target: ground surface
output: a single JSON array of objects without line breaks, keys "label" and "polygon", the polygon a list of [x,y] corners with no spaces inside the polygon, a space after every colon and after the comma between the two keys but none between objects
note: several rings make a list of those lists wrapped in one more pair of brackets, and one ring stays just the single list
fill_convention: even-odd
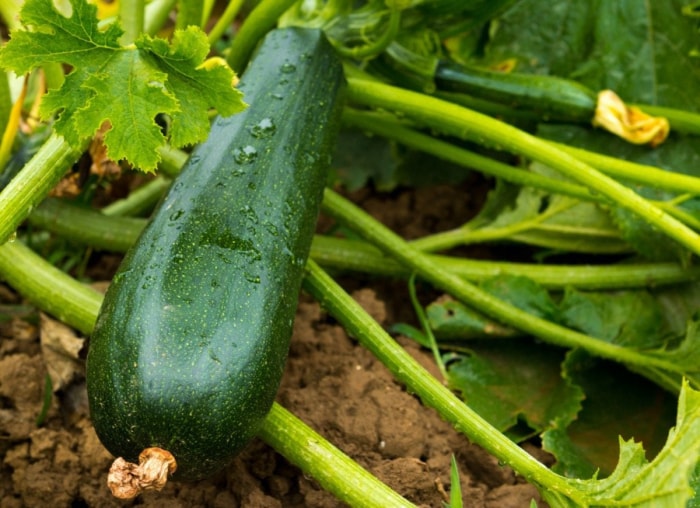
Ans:
[{"label": "ground surface", "polygon": [[[108,507],[113,506],[214,507],[336,507],[342,504],[259,440],[254,441],[228,468],[215,478],[194,484],[169,484],[161,493],[148,493],[128,503],[113,499],[106,486],[106,473],[112,459],[98,441],[89,420],[81,361],[70,360],[71,355],[85,357],[82,342],[47,318],[42,317],[7,286],[0,285],[0,403],[0,508],[29,507]],[[461,470],[465,506],[497,508],[528,507],[531,499],[539,499],[536,490],[458,433],[391,379],[388,370],[357,344],[307,296],[301,296],[288,366],[277,400],[408,499],[420,506],[440,507],[449,484],[449,459],[454,452]],[[378,196],[365,192],[354,196],[365,208],[400,233],[410,238],[463,223],[478,205],[469,184]],[[345,276],[342,283],[381,324],[413,319],[402,283]],[[66,381],[54,396],[46,421],[38,428],[35,421],[41,410],[47,363],[61,371]],[[106,280],[116,264],[114,255],[97,255],[92,273]],[[398,338],[422,363],[432,369],[431,356],[404,339]],[[50,356],[50,348],[62,350],[62,362]],[[531,447],[532,454],[539,455],[537,448]]]}]

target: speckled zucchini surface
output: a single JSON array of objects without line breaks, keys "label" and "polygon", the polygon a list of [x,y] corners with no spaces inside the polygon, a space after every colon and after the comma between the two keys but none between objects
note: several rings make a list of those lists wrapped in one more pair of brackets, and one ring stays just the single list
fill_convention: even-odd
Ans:
[{"label": "speckled zucchini surface", "polygon": [[87,386],[92,420],[100,440],[112,454],[135,462],[143,448],[156,446],[170,451],[177,461],[176,478],[194,480],[210,475],[227,464],[255,434],[273,402],[285,364],[305,261],[309,250],[339,122],[344,82],[342,67],[320,30],[290,28],[274,30],[267,35],[239,84],[249,108],[231,118],[216,118],[208,140],[199,145],[159,206],[137,243],[127,254],[106,295],[89,348],[87,363]]}]

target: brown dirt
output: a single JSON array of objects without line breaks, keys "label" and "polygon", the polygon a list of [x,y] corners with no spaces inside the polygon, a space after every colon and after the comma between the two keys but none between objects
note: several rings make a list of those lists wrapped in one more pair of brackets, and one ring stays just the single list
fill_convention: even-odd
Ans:
[{"label": "brown dirt", "polygon": [[[112,459],[97,439],[89,420],[81,361],[74,358],[81,342],[71,331],[46,318],[38,319],[37,313],[8,288],[0,285],[0,336],[0,508],[31,507],[99,507],[144,505],[154,507],[336,507],[342,504],[262,442],[255,440],[225,471],[211,479],[193,484],[171,483],[160,493],[147,493],[130,502],[114,500],[106,487],[106,474]],[[409,500],[421,506],[441,507],[449,485],[450,456],[455,453],[462,475],[462,488],[466,506],[495,508],[528,507],[531,499],[540,500],[537,491],[457,432],[393,380],[387,369],[356,343],[307,296],[301,296],[288,365],[277,400]],[[452,227],[466,220],[479,204],[469,201],[468,184],[461,187],[443,187],[381,197],[363,193],[353,197],[393,228],[409,237]],[[391,282],[347,278],[344,283],[363,306],[383,325],[410,318],[403,285]],[[46,421],[40,428],[34,422],[41,409],[47,364],[58,383]],[[435,372],[430,355],[405,339],[397,339],[424,365]],[[104,270],[109,258],[104,256],[94,272]],[[542,456],[535,447],[530,447],[532,454]]]}]

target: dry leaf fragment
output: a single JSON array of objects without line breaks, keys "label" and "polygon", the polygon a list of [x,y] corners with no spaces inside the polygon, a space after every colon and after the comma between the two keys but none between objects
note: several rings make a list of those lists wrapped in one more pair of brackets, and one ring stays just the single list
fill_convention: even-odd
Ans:
[{"label": "dry leaf fragment", "polygon": [[83,366],[79,358],[79,354],[84,344],[84,339],[77,337],[74,330],[60,322],[53,319],[42,313],[40,325],[40,339],[42,353],[47,370],[52,380],[54,392],[68,385],[75,377],[77,373],[82,372]]}]

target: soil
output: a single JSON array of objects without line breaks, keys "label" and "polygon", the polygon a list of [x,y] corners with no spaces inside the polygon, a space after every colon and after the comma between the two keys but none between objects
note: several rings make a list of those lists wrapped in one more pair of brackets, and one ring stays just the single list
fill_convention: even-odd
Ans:
[{"label": "soil", "polygon": [[[261,441],[255,439],[226,470],[206,481],[195,483],[169,483],[162,492],[148,492],[129,502],[112,498],[106,485],[106,473],[113,459],[100,443],[89,421],[83,370],[84,346],[82,337],[31,307],[8,287],[0,285],[0,508],[56,506],[60,507],[161,506],[166,507],[334,507],[343,505]],[[287,369],[278,396],[279,402],[410,501],[421,506],[440,508],[450,487],[450,458],[453,453],[459,466],[465,506],[494,508],[529,507],[531,499],[540,500],[537,490],[452,428],[395,381],[385,367],[351,338],[309,296],[301,295]],[[380,195],[364,190],[351,197],[389,226],[408,238],[460,225],[476,211],[485,192],[470,192],[479,182],[471,180],[459,186],[444,186]],[[383,325],[414,320],[407,302],[405,285],[397,281],[345,276],[340,282]],[[113,254],[94,254],[90,276],[107,281],[119,260]],[[46,370],[50,369],[55,388],[47,415],[40,427],[35,423],[43,405]],[[416,359],[437,374],[431,355],[405,338],[396,337]],[[546,462],[548,457],[534,445],[525,445],[529,452]]]}]

